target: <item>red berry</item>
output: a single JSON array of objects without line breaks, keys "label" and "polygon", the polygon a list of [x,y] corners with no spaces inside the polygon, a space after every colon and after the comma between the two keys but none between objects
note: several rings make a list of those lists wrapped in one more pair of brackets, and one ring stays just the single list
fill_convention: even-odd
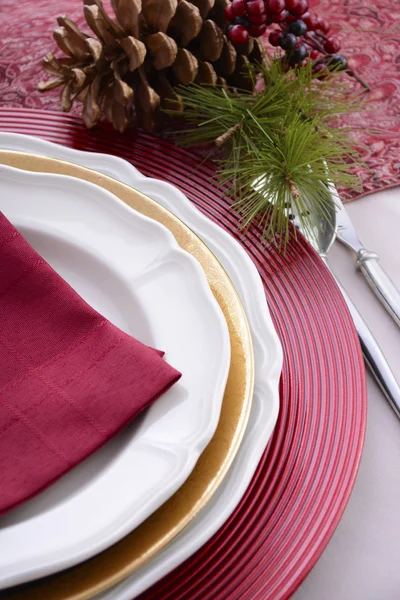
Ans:
[{"label": "red berry", "polygon": [[264,0],[250,0],[247,4],[247,11],[249,15],[260,15],[265,13],[265,5],[263,1]]},{"label": "red berry", "polygon": [[307,12],[309,7],[308,0],[299,0],[297,5],[289,11],[294,15],[298,17],[302,15],[306,12]]},{"label": "red berry", "polygon": [[317,28],[321,30],[322,32],[327,33],[328,33],[330,29],[330,25],[328,21],[325,19],[321,17],[318,17],[318,24]]},{"label": "red berry", "polygon": [[317,29],[318,25],[318,17],[312,13],[306,12],[307,13],[303,14],[301,18],[305,24],[306,24],[309,31],[311,31]]},{"label": "red berry", "polygon": [[272,13],[281,13],[285,8],[286,7],[285,0],[266,0],[266,8],[267,12]]},{"label": "red berry", "polygon": [[245,1],[246,0],[233,0],[231,4],[233,14],[235,17],[239,17],[244,16],[247,12],[247,5]]},{"label": "red berry", "polygon": [[253,24],[248,27],[248,32],[250,36],[255,38],[259,37],[265,33],[267,27],[266,24],[257,25]]},{"label": "red berry", "polygon": [[274,23],[284,23],[288,16],[288,11],[286,10],[284,10],[280,13],[276,13],[272,14],[271,18]]},{"label": "red berry", "polygon": [[243,44],[247,42],[249,38],[249,34],[247,30],[244,26],[240,25],[234,25],[229,29],[229,33],[228,33],[230,41],[235,44]]},{"label": "red berry", "polygon": [[281,32],[276,30],[273,30],[269,35],[269,42],[272,46],[277,47],[280,45],[281,36]]},{"label": "red berry", "polygon": [[226,21],[230,22],[233,21],[234,17],[233,11],[232,8],[232,4],[228,4],[225,8],[224,10],[224,14]]},{"label": "red berry", "polygon": [[297,17],[290,14],[289,13],[286,20],[287,24],[289,24],[295,21],[296,19],[297,21]]},{"label": "red berry", "polygon": [[319,56],[319,54],[318,50],[312,50],[310,53],[310,58],[314,60],[315,59]]},{"label": "red berry", "polygon": [[250,23],[256,25],[262,25],[267,23],[267,20],[268,18],[266,14],[262,14],[260,15],[249,15],[247,18],[249,22]]},{"label": "red berry", "polygon": [[286,7],[289,11],[293,11],[298,5],[299,4],[299,0],[286,0]]},{"label": "red berry", "polygon": [[327,53],[332,54],[337,53],[340,49],[340,45],[339,41],[335,38],[329,38],[325,41],[324,45],[324,48]]}]

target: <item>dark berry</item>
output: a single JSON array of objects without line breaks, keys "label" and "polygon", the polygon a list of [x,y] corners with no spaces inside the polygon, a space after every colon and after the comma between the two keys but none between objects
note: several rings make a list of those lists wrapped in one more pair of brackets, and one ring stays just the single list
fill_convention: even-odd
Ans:
[{"label": "dark berry", "polygon": [[248,32],[250,36],[255,38],[259,37],[265,33],[267,26],[266,24],[257,25],[253,24],[249,26],[248,31]]},{"label": "dark berry", "polygon": [[249,24],[249,22],[246,18],[240,17],[236,17],[234,20],[234,24],[242,25],[246,28],[248,28]]},{"label": "dark berry", "polygon": [[330,25],[328,21],[325,19],[321,17],[319,17],[317,18],[318,24],[317,29],[320,29],[322,32],[327,33],[328,33],[330,29]]},{"label": "dark berry", "polygon": [[296,47],[297,41],[297,37],[293,34],[289,33],[281,36],[280,43],[280,47],[285,50],[292,50]]},{"label": "dark berry", "polygon": [[266,24],[268,19],[267,15],[264,13],[265,14],[257,15],[249,15],[247,18],[250,24],[259,25]]},{"label": "dark berry", "polygon": [[294,15],[298,17],[302,15],[307,12],[309,7],[308,0],[299,0],[298,4],[294,8],[290,9],[290,12]]},{"label": "dark berry", "polygon": [[306,58],[307,54],[307,49],[305,45],[300,45],[292,51],[289,57],[289,60],[290,64],[298,64],[300,63]]},{"label": "dark berry", "polygon": [[277,23],[281,23],[285,22],[288,16],[288,11],[286,10],[284,10],[280,13],[273,13],[271,16],[271,18],[272,22]]},{"label": "dark berry", "polygon": [[296,20],[289,25],[289,32],[299,37],[304,35],[307,31],[307,27],[305,23],[301,20]]},{"label": "dark berry", "polygon": [[230,22],[233,21],[234,17],[232,9],[232,4],[228,4],[225,8],[224,10],[224,14],[226,21]]},{"label": "dark berry", "polygon": [[232,43],[237,44],[243,44],[247,42],[249,38],[249,35],[247,29],[241,25],[234,25],[229,29],[228,34],[229,38]]},{"label": "dark berry", "polygon": [[339,41],[335,38],[329,38],[325,41],[324,46],[324,48],[327,53],[332,54],[337,53],[340,49],[340,45]]},{"label": "dark berry", "polygon": [[250,0],[247,4],[247,11],[249,15],[260,15],[265,13],[265,5],[263,1],[264,0]]},{"label": "dark berry", "polygon": [[274,30],[269,34],[269,42],[272,46],[276,47],[280,46],[281,37],[282,35],[280,31]]},{"label": "dark berry", "polygon": [[306,24],[308,30],[311,31],[318,28],[318,17],[315,15],[311,13],[307,12],[308,13],[304,13],[301,17],[302,21]]},{"label": "dark berry", "polygon": [[285,0],[266,0],[266,8],[267,12],[272,13],[281,13],[285,8],[286,7]]},{"label": "dark berry", "polygon": [[240,17],[245,15],[247,12],[247,5],[245,1],[246,0],[233,0],[231,4],[232,8],[233,15],[236,17]]},{"label": "dark berry", "polygon": [[337,70],[344,70],[346,69],[348,64],[347,60],[345,56],[341,54],[336,54],[330,58],[328,62],[328,66],[332,66]]}]

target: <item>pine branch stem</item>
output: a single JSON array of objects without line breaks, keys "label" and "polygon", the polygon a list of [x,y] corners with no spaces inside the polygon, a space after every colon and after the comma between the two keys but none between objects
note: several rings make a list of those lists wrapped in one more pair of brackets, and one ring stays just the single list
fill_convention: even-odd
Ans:
[{"label": "pine branch stem", "polygon": [[305,38],[312,47],[322,53],[322,54],[326,54],[325,50],[323,46],[315,36],[312,36],[308,34],[306,34]]},{"label": "pine branch stem", "polygon": [[[318,39],[314,36],[307,34],[306,36],[306,40],[310,46],[317,50],[326,56],[325,50],[323,46]],[[367,82],[365,82],[355,70],[350,67],[347,67],[346,72],[351,76],[355,78],[367,91],[371,91],[371,89]],[[313,64],[317,64],[325,61],[325,57],[319,59]],[[325,40],[327,39],[325,35],[321,34],[321,38]]]},{"label": "pine branch stem", "polygon": [[369,86],[367,82],[365,82],[355,70],[351,68],[348,68],[347,71],[349,75],[353,77],[364,87],[366,91],[371,91],[371,87]]},{"label": "pine branch stem", "polygon": [[299,199],[301,195],[298,189],[292,180],[288,177],[290,191],[292,195],[295,200]]},{"label": "pine branch stem", "polygon": [[243,123],[237,123],[237,124],[233,126],[224,133],[217,137],[215,141],[216,146],[219,147],[221,146],[229,140],[233,134],[237,132],[238,130],[242,128]]}]

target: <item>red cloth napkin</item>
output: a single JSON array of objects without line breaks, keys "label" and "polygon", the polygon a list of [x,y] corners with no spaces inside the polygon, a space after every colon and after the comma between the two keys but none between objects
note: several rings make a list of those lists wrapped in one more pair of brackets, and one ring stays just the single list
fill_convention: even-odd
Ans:
[{"label": "red cloth napkin", "polygon": [[121,331],[90,307],[34,250],[5,217],[0,212],[0,515],[44,489],[88,456],[113,436],[175,383],[182,376],[164,361],[158,353]]}]

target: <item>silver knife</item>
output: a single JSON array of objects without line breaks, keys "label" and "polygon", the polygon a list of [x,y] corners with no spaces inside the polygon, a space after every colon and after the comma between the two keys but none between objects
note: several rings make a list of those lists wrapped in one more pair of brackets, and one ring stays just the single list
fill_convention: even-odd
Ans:
[{"label": "silver knife", "polygon": [[338,226],[337,235],[341,242],[356,252],[357,259],[356,264],[357,268],[361,270],[368,283],[378,298],[395,321],[400,327],[400,293],[390,278],[383,269],[380,264],[378,255],[366,249],[358,237],[349,217],[338,194],[336,188],[333,193],[335,202],[337,209],[337,213],[336,217]]},{"label": "silver knife", "polygon": [[337,209],[335,205],[338,198],[336,189],[331,183],[328,187],[333,200],[320,218],[311,218],[307,226],[295,213],[295,224],[318,253],[335,278],[341,292],[347,304],[356,327],[365,361],[383,392],[396,414],[400,419],[400,387],[382,351],[373,336],[366,323],[340,283],[332,272],[327,261],[327,255],[337,236]]}]

